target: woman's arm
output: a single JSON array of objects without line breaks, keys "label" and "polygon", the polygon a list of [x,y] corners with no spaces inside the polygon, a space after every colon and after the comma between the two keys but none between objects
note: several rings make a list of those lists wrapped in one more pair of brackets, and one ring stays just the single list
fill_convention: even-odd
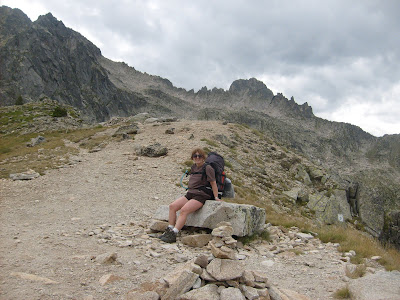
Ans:
[{"label": "woman's arm", "polygon": [[222,201],[222,200],[218,198],[218,188],[216,182],[217,181],[210,181],[211,186],[212,188],[213,194],[215,198],[216,201]]}]

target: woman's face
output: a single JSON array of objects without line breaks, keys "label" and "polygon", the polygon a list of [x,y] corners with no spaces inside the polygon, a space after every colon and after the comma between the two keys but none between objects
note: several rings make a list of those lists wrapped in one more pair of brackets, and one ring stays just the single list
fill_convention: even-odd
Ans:
[{"label": "woman's face", "polygon": [[195,163],[199,163],[203,161],[204,157],[198,153],[196,152],[192,157],[192,158]]}]

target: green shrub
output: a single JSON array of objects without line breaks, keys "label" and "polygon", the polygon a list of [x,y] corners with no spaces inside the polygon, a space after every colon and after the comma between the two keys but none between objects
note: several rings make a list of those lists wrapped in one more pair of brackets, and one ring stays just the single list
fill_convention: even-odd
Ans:
[{"label": "green shrub", "polygon": [[52,116],[55,117],[65,117],[69,114],[68,113],[67,109],[59,106],[55,107],[52,113]]},{"label": "green shrub", "polygon": [[23,99],[21,95],[20,94],[16,100],[15,105],[23,105],[24,103]]}]

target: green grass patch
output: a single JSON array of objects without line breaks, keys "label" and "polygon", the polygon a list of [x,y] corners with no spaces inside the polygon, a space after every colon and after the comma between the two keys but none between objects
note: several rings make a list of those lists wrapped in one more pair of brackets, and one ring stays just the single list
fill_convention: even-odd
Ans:
[{"label": "green grass patch", "polygon": [[253,129],[252,132],[252,133],[258,137],[263,138],[264,136],[264,134],[258,130],[257,129]]},{"label": "green grass patch", "polygon": [[366,274],[366,266],[363,264],[359,264],[361,265],[357,265],[354,271],[355,272],[349,272],[347,268],[346,270],[346,276],[352,279],[356,279],[362,277]]},{"label": "green grass patch", "polygon": [[191,168],[192,164],[193,166],[193,161],[191,160],[187,160],[182,164],[187,168]]},{"label": "green grass patch", "polygon": [[233,166],[229,161],[225,160],[225,166],[231,169],[232,171],[233,167]]},{"label": "green grass patch", "polygon": [[303,253],[305,252],[299,249],[290,249],[289,252],[295,253],[297,256],[305,254]]},{"label": "green grass patch", "polygon": [[70,155],[76,154],[80,151],[78,149],[65,146],[64,139],[77,143],[82,147],[90,150],[106,142],[110,138],[105,135],[95,135],[95,134],[106,129],[102,128],[87,128],[87,129],[47,132],[39,134],[45,138],[45,142],[33,147],[27,147],[27,143],[32,139],[40,135],[36,133],[23,135],[17,134],[0,135],[0,178],[8,178],[10,174],[24,172],[31,169],[42,174],[45,170],[58,167],[68,162]]},{"label": "green grass patch", "polygon": [[352,263],[360,264],[364,263],[365,259],[374,256],[380,256],[381,258],[380,263],[389,271],[396,270],[400,270],[400,252],[389,246],[384,246],[377,240],[364,233],[350,227],[341,227],[331,225],[333,226],[326,226],[316,229],[319,238],[325,243],[330,242],[340,244],[338,250],[342,252],[347,252],[353,249],[357,255],[351,258]]},{"label": "green grass patch", "polygon": [[251,235],[242,237],[240,237],[237,239],[245,245],[247,245],[256,240],[261,240],[259,239],[266,241],[270,241],[270,234],[268,230],[265,230],[259,233],[255,233]]},{"label": "green grass patch", "polygon": [[217,142],[204,138],[202,138],[201,141],[205,141],[207,144],[208,145],[213,147],[217,147],[219,146]]},{"label": "green grass patch", "polygon": [[348,286],[345,287],[340,289],[336,291],[333,295],[334,298],[337,299],[351,299],[351,294]]}]

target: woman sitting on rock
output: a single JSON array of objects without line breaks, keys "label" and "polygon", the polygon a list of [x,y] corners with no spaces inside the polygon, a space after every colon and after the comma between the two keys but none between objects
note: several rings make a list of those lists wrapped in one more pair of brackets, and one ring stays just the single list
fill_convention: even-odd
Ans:
[{"label": "woman sitting on rock", "polygon": [[[216,182],[215,173],[214,169],[210,165],[206,165],[205,172],[206,176],[203,176],[203,169],[205,161],[205,154],[204,150],[197,148],[192,151],[191,159],[195,162],[194,163],[191,168],[187,191],[186,195],[177,199],[169,205],[169,224],[164,234],[160,238],[163,242],[171,243],[176,242],[176,237],[178,233],[184,226],[188,215],[200,209],[204,204],[206,200],[214,199],[218,201],[223,201],[218,198],[218,190]],[[212,190],[204,188],[210,184],[211,186]],[[177,219],[176,215],[177,211],[181,211]]]}]

